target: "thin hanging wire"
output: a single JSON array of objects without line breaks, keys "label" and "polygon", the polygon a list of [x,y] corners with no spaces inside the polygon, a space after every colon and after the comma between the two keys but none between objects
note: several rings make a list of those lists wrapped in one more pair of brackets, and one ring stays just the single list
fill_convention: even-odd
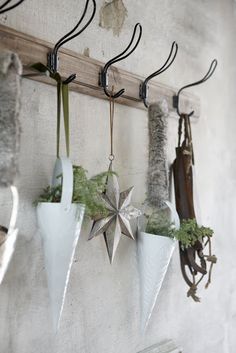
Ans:
[{"label": "thin hanging wire", "polygon": [[21,4],[21,2],[22,4],[24,0],[21,0],[12,5],[8,7],[5,7],[12,2],[12,0],[8,0],[4,2],[0,7],[0,14],[2,14],[11,10],[15,8]]},{"label": "thin hanging wire", "polygon": [[[111,93],[108,89],[108,81],[107,72],[110,66],[120,61],[125,59],[133,53],[137,47],[140,41],[142,34],[142,27],[140,23],[137,23],[134,28],[131,40],[127,47],[119,54],[107,62],[104,66],[100,74],[100,83],[104,90],[105,94],[109,97],[111,97]],[[121,96],[125,91],[125,89],[122,89],[117,92],[118,93],[112,94],[112,98],[117,98]],[[130,47],[131,49],[133,43],[138,29],[139,29],[139,34],[135,43],[135,44],[131,50]]]},{"label": "thin hanging wire", "polygon": [[[171,66],[175,59],[178,51],[178,44],[174,41],[172,44],[170,52],[168,57],[163,66],[153,73],[147,77],[141,85],[140,88],[140,97],[143,101],[144,105],[148,108],[149,105],[147,101],[148,93],[148,86],[147,86],[149,81],[158,75],[159,75],[165,71]],[[172,56],[173,54],[173,58]]]},{"label": "thin hanging wire", "polygon": [[[181,113],[179,109],[179,100],[180,94],[184,89],[198,85],[203,83],[207,81],[213,74],[214,73],[218,63],[216,59],[214,59],[211,63],[209,69],[204,77],[198,81],[195,82],[190,84],[186,85],[179,89],[178,93],[173,98],[173,105],[176,109],[179,116],[181,115]],[[191,116],[194,114],[194,110],[187,115]]]}]

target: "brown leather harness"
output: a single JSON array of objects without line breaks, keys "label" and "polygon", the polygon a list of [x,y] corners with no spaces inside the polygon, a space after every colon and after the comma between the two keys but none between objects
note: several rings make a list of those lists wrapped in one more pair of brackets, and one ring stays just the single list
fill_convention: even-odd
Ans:
[{"label": "brown leather harness", "polygon": [[[194,164],[194,158],[190,120],[189,115],[187,114],[181,114],[179,119],[178,138],[178,146],[176,149],[176,158],[173,164],[174,185],[175,193],[176,207],[180,220],[189,219],[196,219],[195,215],[193,195],[193,172],[192,167]],[[216,263],[216,257],[211,255],[211,241],[208,236],[206,241],[198,241],[192,246],[184,249],[179,243],[180,260],[182,273],[185,280],[189,287],[187,295],[192,297],[196,302],[200,301],[196,294],[198,285],[207,273],[207,261],[211,262],[208,281],[205,288],[207,288],[211,280],[211,273],[213,264]],[[209,255],[204,255],[204,250],[208,244],[209,251]],[[181,144],[183,122],[184,124],[184,136],[183,141]],[[187,272],[188,269],[189,275]]]}]

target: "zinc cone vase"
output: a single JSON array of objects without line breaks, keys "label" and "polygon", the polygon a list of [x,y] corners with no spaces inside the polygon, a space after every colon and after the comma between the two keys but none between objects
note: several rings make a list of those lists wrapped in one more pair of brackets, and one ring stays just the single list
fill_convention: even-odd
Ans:
[{"label": "zinc cone vase", "polygon": [[60,203],[43,202],[38,204],[37,209],[37,215],[38,223],[43,242],[44,254],[50,300],[52,312],[53,326],[55,333],[59,328],[60,320],[63,309],[69,278],[75,251],[81,230],[85,208],[84,204],[72,203],[73,189],[73,167],[69,158],[58,158],[56,161],[53,175],[52,186],[56,186],[61,182],[58,176],[62,175],[62,194]]},{"label": "zinc cone vase", "polygon": [[[137,252],[140,284],[141,318],[141,331],[144,333],[147,327],[154,308],[155,304],[166,274],[168,267],[176,245],[176,240],[166,236],[152,234],[144,232],[139,229],[138,231]],[[166,202],[167,206],[171,209],[172,214],[172,218],[174,218],[175,227],[179,229],[179,219],[175,209],[169,202]]]}]

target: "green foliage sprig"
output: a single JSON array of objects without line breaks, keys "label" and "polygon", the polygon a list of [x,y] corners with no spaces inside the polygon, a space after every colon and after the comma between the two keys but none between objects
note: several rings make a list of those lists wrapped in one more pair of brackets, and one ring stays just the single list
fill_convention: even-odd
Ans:
[{"label": "green foliage sprig", "polygon": [[194,245],[197,241],[202,241],[204,237],[212,237],[213,235],[213,231],[211,228],[202,226],[199,227],[195,219],[187,219],[181,221],[181,225],[179,230],[175,230],[175,238],[180,242],[182,249],[187,248]]},{"label": "green foliage sprig", "polygon": [[213,231],[210,227],[198,226],[198,225],[195,219],[186,219],[181,221],[180,228],[176,229],[173,223],[169,220],[168,216],[155,214],[148,217],[148,221],[146,227],[145,232],[156,235],[165,236],[179,241],[182,248],[184,249],[194,245],[198,241],[202,242],[204,237],[213,237]]},{"label": "green foliage sprig", "polygon": [[[105,190],[106,181],[108,176],[115,173],[113,171],[109,171],[98,174],[89,179],[87,177],[87,171],[83,167],[79,166],[73,166],[73,174],[74,178],[73,187],[73,193],[72,202],[85,204],[86,208],[86,215],[93,219],[103,217],[108,215],[109,213],[102,200],[101,195]],[[60,202],[62,193],[62,183],[55,187],[47,186],[39,197],[34,203],[36,205],[42,202]],[[62,174],[57,177],[62,179]]]}]

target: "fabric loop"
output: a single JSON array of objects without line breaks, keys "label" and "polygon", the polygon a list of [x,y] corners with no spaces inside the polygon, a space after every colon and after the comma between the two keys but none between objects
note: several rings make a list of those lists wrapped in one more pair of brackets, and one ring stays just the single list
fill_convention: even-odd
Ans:
[{"label": "fabric loop", "polygon": [[67,156],[68,158],[70,154],[70,150],[69,131],[69,88],[68,84],[64,83],[62,83],[62,100],[63,108],[64,122],[65,136],[66,146]]},{"label": "fabric loop", "polygon": [[61,76],[58,72],[54,72],[50,70],[50,68],[45,65],[41,63],[36,63],[30,67],[40,72],[49,73],[49,76],[57,82],[57,126],[56,133],[57,137],[56,148],[57,157],[59,157],[60,153],[60,139],[61,117],[61,104],[63,107],[64,123],[66,150],[67,157],[69,157],[70,151],[69,128],[69,87],[67,81],[63,81]]},{"label": "fabric loop", "polygon": [[68,158],[70,154],[69,128],[69,88],[67,83],[63,83],[61,76],[57,83],[57,157],[59,157],[60,153],[60,137],[61,117],[61,105],[62,105],[64,120],[65,141],[66,145],[66,153]]}]

